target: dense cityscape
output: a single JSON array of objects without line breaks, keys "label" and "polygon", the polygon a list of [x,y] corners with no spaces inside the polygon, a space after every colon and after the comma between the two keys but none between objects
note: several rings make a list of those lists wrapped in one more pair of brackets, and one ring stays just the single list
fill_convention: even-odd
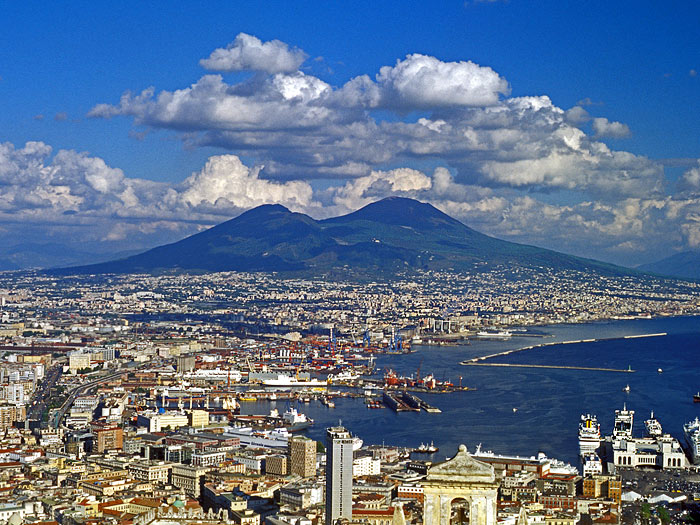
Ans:
[{"label": "dense cityscape", "polygon": [[[608,277],[593,273],[515,270],[495,267],[468,274],[426,273],[388,282],[357,283],[286,279],[264,274],[146,275],[58,278],[40,273],[5,273],[0,277],[2,382],[2,487],[0,519],[29,523],[214,523],[315,525],[340,520],[376,525],[429,522],[424,513],[448,469],[452,488],[487,481],[495,520],[504,524],[634,523],[655,518],[665,523],[691,519],[700,490],[694,455],[662,430],[657,420],[646,422],[648,438],[632,437],[633,410],[618,411],[612,435],[603,437],[594,415],[581,416],[581,464],[573,466],[543,455],[522,458],[466,448],[445,464],[439,434],[414,449],[381,443],[365,443],[341,425],[327,429],[326,440],[315,441],[303,435],[314,422],[304,414],[304,407],[318,402],[332,408],[338,399],[355,398],[363,409],[440,412],[421,397],[424,392],[457,392],[468,387],[419,372],[409,377],[375,368],[375,358],[420,351],[422,345],[450,345],[479,338],[508,339],[515,331],[551,324],[698,314],[700,296],[696,283],[646,277]],[[250,414],[242,405],[269,401],[270,413]],[[452,520],[468,521],[469,505],[453,504]],[[479,470],[477,478],[459,474]]]},{"label": "dense cityscape", "polygon": [[0,525],[700,525],[700,1],[671,2],[512,0],[301,2],[168,1],[58,2],[23,0],[0,5]]}]

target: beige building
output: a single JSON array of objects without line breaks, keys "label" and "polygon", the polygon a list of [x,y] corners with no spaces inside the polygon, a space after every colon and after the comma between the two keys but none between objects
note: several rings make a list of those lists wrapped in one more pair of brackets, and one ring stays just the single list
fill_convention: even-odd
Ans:
[{"label": "beige building", "polygon": [[189,425],[194,428],[201,428],[209,425],[209,413],[205,410],[189,410],[188,413],[188,417]]},{"label": "beige building", "polygon": [[272,456],[268,456],[265,461],[265,471],[267,474],[283,476],[288,474],[288,463],[286,455],[274,455]]},{"label": "beige building", "polygon": [[246,509],[242,510],[232,510],[231,515],[233,522],[240,525],[260,525],[260,515],[250,509]]},{"label": "beige building", "polygon": [[200,495],[200,478],[205,475],[209,468],[205,467],[200,467],[181,464],[174,464],[172,468],[172,484],[180,488],[184,489],[187,495],[198,499]]},{"label": "beige building", "polygon": [[145,461],[135,461],[127,465],[128,471],[135,479],[150,482],[155,482],[168,483],[173,464],[169,462],[159,461]]},{"label": "beige building", "polygon": [[289,439],[288,446],[288,454],[290,458],[289,467],[289,472],[306,478],[314,477],[316,473],[316,442],[303,436],[293,436]]}]

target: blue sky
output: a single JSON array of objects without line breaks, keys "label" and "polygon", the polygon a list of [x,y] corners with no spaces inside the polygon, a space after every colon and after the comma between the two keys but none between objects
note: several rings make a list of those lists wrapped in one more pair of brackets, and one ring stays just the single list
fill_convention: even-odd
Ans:
[{"label": "blue sky", "polygon": [[[0,238],[7,247],[24,241],[75,244],[105,252],[144,248],[180,237],[229,218],[254,205],[275,201],[317,217],[344,213],[386,195],[398,194],[427,200],[475,228],[499,237],[629,265],[654,259],[700,245],[700,75],[700,5],[696,2],[527,2],[514,0],[451,2],[354,2],[352,7],[330,2],[158,2],[86,3],[4,2],[0,27]],[[218,49],[225,60],[214,63],[212,53]]]}]

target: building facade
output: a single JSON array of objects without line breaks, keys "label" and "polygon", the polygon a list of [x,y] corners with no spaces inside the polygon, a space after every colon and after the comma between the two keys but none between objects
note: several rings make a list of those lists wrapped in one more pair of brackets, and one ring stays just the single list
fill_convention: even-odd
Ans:
[{"label": "building facade", "polygon": [[352,519],[352,491],[353,459],[353,438],[343,426],[327,428],[326,438],[326,525],[333,525],[339,518]]}]

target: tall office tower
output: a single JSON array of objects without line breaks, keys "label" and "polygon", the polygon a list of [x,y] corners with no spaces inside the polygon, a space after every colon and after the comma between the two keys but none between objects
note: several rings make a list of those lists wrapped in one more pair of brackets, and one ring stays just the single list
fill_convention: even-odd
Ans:
[{"label": "tall office tower", "polygon": [[292,436],[288,442],[288,452],[290,459],[290,473],[298,475],[307,478],[313,477],[316,473],[316,442],[304,436]]},{"label": "tall office tower", "polygon": [[348,431],[343,426],[327,428],[326,440],[326,525],[333,525],[338,518],[352,519],[352,480],[353,458],[353,439]]}]

